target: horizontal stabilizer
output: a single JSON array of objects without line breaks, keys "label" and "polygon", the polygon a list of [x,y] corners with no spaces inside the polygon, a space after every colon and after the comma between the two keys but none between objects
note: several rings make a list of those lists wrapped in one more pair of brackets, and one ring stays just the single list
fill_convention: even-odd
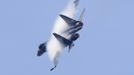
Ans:
[{"label": "horizontal stabilizer", "polygon": [[57,40],[64,44],[66,46],[70,45],[70,44],[73,42],[69,40],[58,34],[54,33],[53,34]]},{"label": "horizontal stabilizer", "polygon": [[39,49],[37,53],[37,56],[41,56],[42,55],[47,51],[46,48],[46,44],[48,42],[43,43],[39,45]]}]

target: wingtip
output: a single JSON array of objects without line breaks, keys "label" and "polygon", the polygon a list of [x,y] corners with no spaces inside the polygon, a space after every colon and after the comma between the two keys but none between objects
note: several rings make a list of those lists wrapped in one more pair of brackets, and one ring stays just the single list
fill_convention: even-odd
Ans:
[{"label": "wingtip", "polygon": [[53,33],[53,35],[57,38],[61,35],[56,34],[58,33]]},{"label": "wingtip", "polygon": [[55,33],[52,34],[55,36],[57,36],[57,34]]},{"label": "wingtip", "polygon": [[59,16],[63,19],[65,19],[66,16],[62,14],[59,14]]},{"label": "wingtip", "polygon": [[56,33],[53,33],[54,36]]},{"label": "wingtip", "polygon": [[59,14],[60,18],[62,15],[63,14]]}]

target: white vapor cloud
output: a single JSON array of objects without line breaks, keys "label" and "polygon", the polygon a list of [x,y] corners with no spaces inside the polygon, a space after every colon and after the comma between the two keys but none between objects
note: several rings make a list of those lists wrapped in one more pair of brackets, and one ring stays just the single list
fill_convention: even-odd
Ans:
[{"label": "white vapor cloud", "polygon": [[[64,46],[54,37],[52,33],[56,33],[65,37],[68,39],[69,39],[69,35],[68,37],[67,35],[62,33],[65,29],[69,28],[69,27],[60,16],[58,16],[54,24],[53,30],[52,30],[50,39],[48,40],[47,45],[48,54],[50,58],[50,59],[54,64],[55,65],[59,64],[58,63],[58,61],[59,57],[64,49]],[[76,14],[77,10],[77,4],[74,3],[74,1],[79,1],[77,0],[70,0],[69,4],[68,4],[64,10],[60,13],[58,14],[62,14],[67,16],[71,18],[74,18]]]}]

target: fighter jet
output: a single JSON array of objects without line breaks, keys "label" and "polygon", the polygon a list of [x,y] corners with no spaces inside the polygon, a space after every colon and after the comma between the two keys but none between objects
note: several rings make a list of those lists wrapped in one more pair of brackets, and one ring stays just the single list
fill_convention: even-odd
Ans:
[{"label": "fighter jet", "polygon": [[[60,14],[59,15],[58,19],[57,19],[55,24],[54,27],[53,31],[52,31],[50,39],[44,43],[43,43],[39,45],[39,49],[37,53],[37,56],[40,56],[46,52],[48,52],[48,54],[50,58],[51,62],[52,61],[54,65],[54,67],[49,70],[52,71],[57,66],[59,61],[59,57],[62,52],[65,49],[63,48],[69,47],[69,52],[72,47],[73,45],[74,47],[74,41],[76,41],[79,37],[80,36],[77,32],[82,29],[83,25],[82,19],[83,17],[83,15],[85,11],[85,10],[84,8],[80,16],[79,20],[76,20],[72,18],[74,17],[76,10],[77,5],[78,7],[79,0],[71,0],[71,4],[70,2],[69,5],[66,10],[65,10]],[[71,9],[71,13],[70,15],[70,11]]]},{"label": "fighter jet", "polygon": [[[83,22],[82,21],[85,10],[85,8],[84,8],[79,18],[79,20],[75,20],[71,18],[64,15],[60,14],[60,17],[70,26],[69,29],[65,30],[65,33],[71,36],[68,40],[69,41],[72,43],[68,45],[69,47],[69,51],[67,52],[70,52],[70,50],[72,47],[73,45],[74,47],[74,43],[73,42],[77,40],[80,36],[78,33],[75,33],[82,29],[83,25]],[[54,35],[58,40],[58,37],[56,36],[56,32]],[[58,34],[57,33],[57,35],[58,35]],[[60,36],[60,35],[59,34],[59,36]],[[63,37],[62,36],[62,38],[63,38]],[[59,41],[60,41],[60,40],[59,39]]]}]

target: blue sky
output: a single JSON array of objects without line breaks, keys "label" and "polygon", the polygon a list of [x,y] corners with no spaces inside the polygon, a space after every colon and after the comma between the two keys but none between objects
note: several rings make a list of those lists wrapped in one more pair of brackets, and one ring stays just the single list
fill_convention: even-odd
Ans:
[{"label": "blue sky", "polygon": [[1,0],[0,3],[0,60],[0,75],[134,75],[134,20],[134,0],[80,0],[80,10],[85,7],[86,11],[84,19],[84,28],[80,32],[81,36],[80,39],[75,42],[75,46],[72,50],[70,54],[67,53],[67,48],[63,53],[58,66],[52,73],[48,70],[53,66],[48,57],[46,53],[41,57],[37,57],[36,54],[39,44],[45,41],[49,38],[52,27],[55,20],[59,13],[66,5],[70,1],[66,0],[10,0]]}]

